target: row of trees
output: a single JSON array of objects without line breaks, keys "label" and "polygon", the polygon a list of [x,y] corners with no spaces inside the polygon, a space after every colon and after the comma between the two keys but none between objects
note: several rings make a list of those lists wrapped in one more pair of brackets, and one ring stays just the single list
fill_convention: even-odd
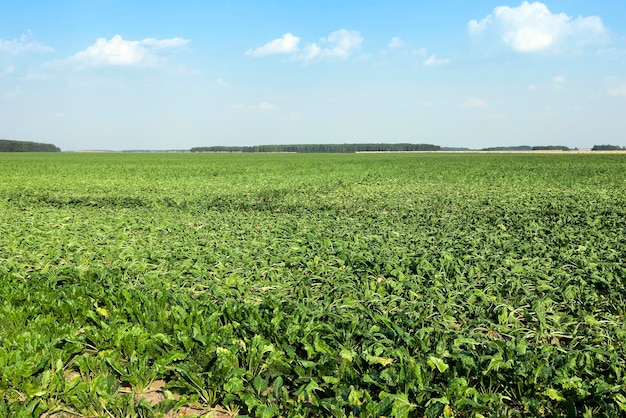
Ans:
[{"label": "row of trees", "polygon": [[60,148],[52,144],[39,143],[33,142],[23,141],[19,141],[0,139],[0,152],[61,152]]},{"label": "row of trees", "polygon": [[392,144],[386,144],[380,143],[378,144],[302,144],[280,145],[266,145],[235,147],[223,146],[199,147],[192,148],[190,152],[273,152],[296,153],[344,153],[367,152],[383,152],[416,151],[440,151],[441,147],[436,145],[426,144],[410,144],[406,143]]},{"label": "row of trees", "polygon": [[568,151],[572,150],[567,146],[555,145],[550,145],[548,146],[511,146],[495,147],[485,148],[481,151],[547,151]]},{"label": "row of trees", "polygon": [[622,147],[615,145],[594,145],[592,149],[592,151],[605,151],[622,150],[626,150],[626,147]]}]

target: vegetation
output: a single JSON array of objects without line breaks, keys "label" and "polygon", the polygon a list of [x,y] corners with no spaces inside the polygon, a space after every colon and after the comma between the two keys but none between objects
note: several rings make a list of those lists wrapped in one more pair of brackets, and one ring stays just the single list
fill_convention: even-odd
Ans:
[{"label": "vegetation", "polygon": [[481,151],[569,151],[570,149],[569,147],[560,145],[534,146],[527,146],[505,146],[485,148]]},{"label": "vegetation", "polygon": [[443,147],[442,146],[441,151],[471,151],[471,149],[470,148],[458,147]]},{"label": "vegetation", "polygon": [[622,147],[615,145],[594,145],[592,149],[592,151],[603,151],[622,150],[626,150],[626,147]]},{"label": "vegetation", "polygon": [[193,406],[258,417],[297,416],[479,417],[484,416],[622,416],[626,414],[626,163],[623,155],[531,154],[61,154],[0,154],[0,360],[0,416],[158,416]]},{"label": "vegetation", "polygon": [[534,149],[530,146],[524,146],[526,145],[522,146],[505,146],[495,147],[483,148],[482,151],[531,151]]},{"label": "vegetation", "polygon": [[551,151],[569,151],[570,149],[569,147],[560,145],[552,145],[550,146],[534,146],[533,145],[532,150]]},{"label": "vegetation", "polygon": [[12,140],[0,139],[0,152],[60,152],[60,149],[54,145],[50,144],[32,142],[24,141],[16,141]]},{"label": "vegetation", "polygon": [[232,146],[197,147],[190,150],[192,152],[250,152],[254,153],[261,152],[304,153],[344,153],[367,152],[420,151],[438,151],[442,148],[436,145],[424,144],[409,144],[405,143],[395,144],[380,143],[378,144],[305,144],[283,145],[265,145],[238,147]]}]

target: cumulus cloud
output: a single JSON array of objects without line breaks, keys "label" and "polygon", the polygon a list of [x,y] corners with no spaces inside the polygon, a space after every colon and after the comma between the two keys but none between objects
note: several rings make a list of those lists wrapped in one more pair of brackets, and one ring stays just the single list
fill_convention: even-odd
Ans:
[{"label": "cumulus cloud", "polygon": [[621,82],[623,83],[617,84],[609,88],[608,92],[610,96],[619,96],[626,97],[626,82]]},{"label": "cumulus cloud", "polygon": [[554,90],[563,90],[565,86],[566,78],[562,75],[557,75],[552,78],[552,86]]},{"label": "cumulus cloud", "polygon": [[109,66],[146,66],[155,65],[158,61],[160,56],[168,51],[173,51],[178,50],[187,45],[191,41],[178,37],[167,39],[160,39],[148,38],[141,40],[125,40],[119,35],[115,35],[109,41],[105,38],[98,38],[95,43],[84,50],[77,53],[65,60],[52,63],[53,65],[68,64],[72,64],[82,67]]},{"label": "cumulus cloud", "polygon": [[2,98],[9,99],[16,97],[20,95],[21,91],[19,87],[16,87],[13,91],[4,93]]},{"label": "cumulus cloud", "polygon": [[389,44],[389,48],[394,49],[400,48],[404,46],[405,43],[404,42],[400,37],[394,36],[391,40]]},{"label": "cumulus cloud", "polygon": [[0,77],[2,77],[10,74],[14,72],[15,71],[15,67],[12,65],[7,65],[0,69]]},{"label": "cumulus cloud", "polygon": [[610,76],[607,80],[608,87],[607,92],[609,96],[618,97],[626,97],[626,81],[620,80]]},{"label": "cumulus cloud", "polygon": [[319,44],[313,43],[307,46],[304,53],[301,57],[306,60],[310,60],[314,59],[327,57],[345,59],[354,52],[360,49],[363,39],[362,35],[357,31],[344,29],[340,29],[331,33],[327,37],[320,40]]},{"label": "cumulus cloud", "polygon": [[523,1],[520,6],[516,7],[501,6],[494,8],[493,13],[480,20],[471,20],[468,24],[468,31],[475,36],[494,36],[506,45],[515,51],[525,53],[544,51],[558,51],[577,48],[600,41],[605,36],[607,31],[601,19],[595,16],[573,18],[564,13],[552,13],[544,3]]},{"label": "cumulus cloud", "polygon": [[255,57],[261,57],[280,54],[288,54],[297,59],[308,61],[323,58],[335,58],[344,59],[350,56],[354,52],[360,49],[363,39],[359,32],[345,29],[341,29],[331,33],[317,42],[308,44],[301,49],[298,46],[300,42],[300,38],[288,32],[280,38],[275,39],[258,48],[249,50],[244,54]]},{"label": "cumulus cloud", "polygon": [[260,102],[260,103],[252,105],[244,104],[238,104],[233,107],[236,109],[243,110],[248,109],[266,111],[274,111],[280,109],[275,105],[269,102]]},{"label": "cumulus cloud", "polygon": [[273,40],[258,48],[246,51],[246,55],[258,57],[281,54],[289,54],[298,51],[298,45],[300,41],[300,38],[290,33],[285,33],[282,37]]},{"label": "cumulus cloud", "polygon": [[277,106],[271,103],[267,102],[262,102],[256,107],[261,110],[277,110],[278,108]]},{"label": "cumulus cloud", "polygon": [[437,56],[433,54],[423,62],[423,65],[429,67],[438,67],[447,64],[452,61],[449,59],[440,59],[436,57]]},{"label": "cumulus cloud", "polygon": [[482,108],[486,106],[487,105],[487,101],[486,100],[474,97],[469,97],[462,103],[463,107],[474,108]]},{"label": "cumulus cloud", "polygon": [[53,48],[44,44],[30,40],[33,34],[29,31],[20,37],[21,38],[10,40],[5,40],[0,38],[0,52],[6,52],[13,55],[24,53],[37,52],[54,52]]},{"label": "cumulus cloud", "polygon": [[52,77],[51,75],[47,73],[37,72],[29,72],[19,78],[20,80],[31,81],[38,81],[51,79]]}]

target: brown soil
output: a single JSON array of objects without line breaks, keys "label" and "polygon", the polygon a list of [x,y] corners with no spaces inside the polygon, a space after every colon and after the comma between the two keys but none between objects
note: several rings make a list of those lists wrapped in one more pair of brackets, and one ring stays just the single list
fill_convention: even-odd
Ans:
[{"label": "brown soil", "polygon": [[[234,413],[230,413],[225,409],[219,406],[211,407],[205,407],[197,405],[184,405],[176,410],[170,411],[165,414],[164,418],[200,417],[213,418],[233,418],[238,415]],[[164,401],[166,397],[164,392],[167,382],[163,380],[156,380],[143,392],[135,394],[135,400],[137,403],[143,400],[154,406]],[[61,411],[52,413],[44,413],[39,418],[73,418],[80,417],[80,414],[66,411]],[[65,377],[68,382],[80,376],[76,371],[69,370],[64,373]],[[119,392],[129,394],[134,392],[130,387],[122,387]],[[178,395],[173,396],[178,399]]]}]

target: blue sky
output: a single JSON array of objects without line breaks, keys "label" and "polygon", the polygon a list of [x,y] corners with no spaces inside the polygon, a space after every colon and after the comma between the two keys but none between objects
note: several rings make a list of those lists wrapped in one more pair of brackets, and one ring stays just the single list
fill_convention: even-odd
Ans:
[{"label": "blue sky", "polygon": [[187,149],[194,146],[299,143],[406,142],[477,148],[504,145],[562,145],[587,149],[596,144],[626,144],[626,3],[613,0],[579,0],[534,2],[492,1],[237,1],[38,1],[0,2],[0,138],[54,143],[64,150]]}]

